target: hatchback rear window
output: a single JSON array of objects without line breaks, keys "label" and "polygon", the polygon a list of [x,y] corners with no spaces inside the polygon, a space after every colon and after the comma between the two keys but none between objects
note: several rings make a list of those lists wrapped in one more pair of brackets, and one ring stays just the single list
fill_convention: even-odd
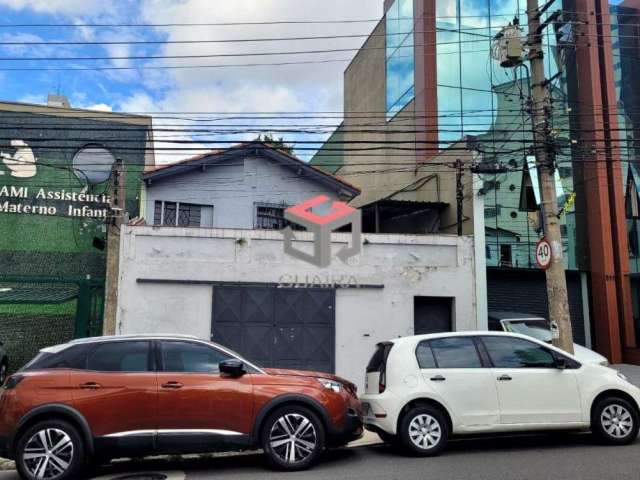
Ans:
[{"label": "hatchback rear window", "polygon": [[447,338],[440,338],[432,340],[429,343],[436,361],[437,368],[482,368],[482,363],[473,340],[467,337],[451,337]]},{"label": "hatchback rear window", "polygon": [[416,358],[421,369],[432,369],[436,367],[434,356],[430,346],[427,341],[422,341],[418,346],[416,350]]},{"label": "hatchback rear window", "polygon": [[393,345],[391,342],[382,342],[376,345],[376,349],[367,366],[366,371],[367,373],[376,372],[384,372],[386,365],[386,360],[391,349]]}]

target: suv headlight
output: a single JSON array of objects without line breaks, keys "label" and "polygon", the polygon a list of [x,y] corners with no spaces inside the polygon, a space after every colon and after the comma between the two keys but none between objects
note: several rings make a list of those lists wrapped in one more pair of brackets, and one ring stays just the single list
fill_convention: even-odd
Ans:
[{"label": "suv headlight", "polygon": [[342,389],[342,384],[333,380],[323,378],[319,378],[317,379],[324,387],[324,388],[332,390],[337,393],[339,393]]}]

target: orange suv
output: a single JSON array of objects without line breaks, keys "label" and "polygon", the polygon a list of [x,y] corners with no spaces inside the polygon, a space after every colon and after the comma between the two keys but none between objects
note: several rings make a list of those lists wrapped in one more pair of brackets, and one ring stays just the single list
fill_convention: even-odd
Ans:
[{"label": "orange suv", "polygon": [[147,335],[88,338],[44,349],[19,372],[9,377],[0,395],[0,456],[15,459],[18,471],[25,480],[59,480],[75,478],[89,461],[154,454],[192,453],[263,448],[270,465],[283,470],[301,470],[312,464],[326,447],[340,446],[363,435],[361,406],[352,383],[330,374],[290,370],[262,369],[224,347],[192,337]]}]

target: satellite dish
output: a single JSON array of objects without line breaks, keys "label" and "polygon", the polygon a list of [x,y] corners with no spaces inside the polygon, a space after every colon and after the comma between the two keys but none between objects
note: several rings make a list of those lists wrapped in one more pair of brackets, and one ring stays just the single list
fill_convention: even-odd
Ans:
[{"label": "satellite dish", "polygon": [[83,182],[92,185],[100,184],[108,180],[111,175],[113,165],[116,160],[112,153],[105,148],[99,145],[87,145],[78,151],[73,158],[72,162],[75,175]]}]

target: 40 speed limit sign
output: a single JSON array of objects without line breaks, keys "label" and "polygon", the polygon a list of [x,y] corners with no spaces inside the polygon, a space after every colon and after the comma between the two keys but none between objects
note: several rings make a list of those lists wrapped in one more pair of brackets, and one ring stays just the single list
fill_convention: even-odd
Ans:
[{"label": "40 speed limit sign", "polygon": [[550,243],[544,238],[543,238],[538,241],[536,248],[536,261],[539,267],[543,269],[548,269],[551,264],[552,258],[552,251]]}]

